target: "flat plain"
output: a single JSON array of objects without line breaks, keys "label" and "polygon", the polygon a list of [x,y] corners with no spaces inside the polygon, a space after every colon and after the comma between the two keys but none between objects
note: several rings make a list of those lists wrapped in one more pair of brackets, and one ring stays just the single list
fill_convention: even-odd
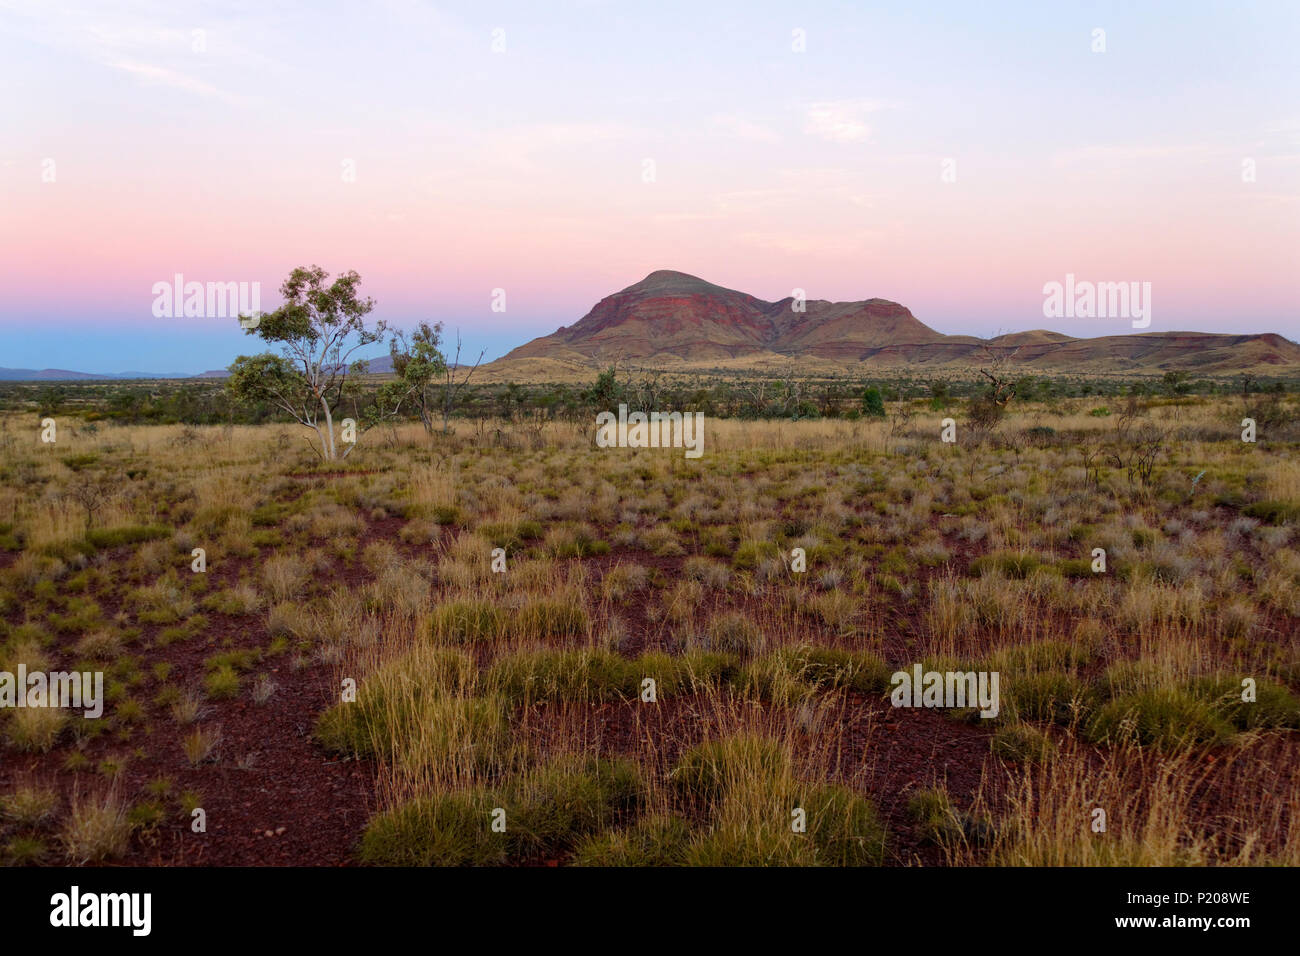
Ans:
[{"label": "flat plain", "polygon": [[[0,861],[30,863],[521,865],[1095,865],[1300,863],[1300,460],[1295,397],[1283,397],[1253,442],[1242,441],[1242,401],[1224,394],[1160,399],[1070,398],[1018,404],[992,429],[919,400],[890,402],[885,418],[754,421],[708,418],[701,459],[674,449],[596,448],[591,421],[456,420],[447,435],[409,424],[371,429],[345,462],[319,463],[295,426],[118,425],[61,417],[55,443],[42,443],[35,413],[0,418],[0,669],[104,671],[107,703],[100,720],[48,709],[0,710]],[[891,675],[919,664],[927,670],[999,673],[1000,712],[892,706]],[[940,440],[947,415],[955,417],[955,443]]]}]

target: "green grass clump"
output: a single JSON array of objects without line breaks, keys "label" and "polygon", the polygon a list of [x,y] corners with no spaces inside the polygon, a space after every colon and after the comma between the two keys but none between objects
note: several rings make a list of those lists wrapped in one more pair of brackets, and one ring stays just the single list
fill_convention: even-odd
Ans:
[{"label": "green grass clump", "polygon": [[479,534],[488,539],[493,546],[512,551],[519,550],[525,542],[541,538],[543,533],[541,524],[534,520],[520,520],[522,521],[486,523],[476,529]]},{"label": "green grass clump", "polygon": [[[886,843],[884,829],[872,804],[843,786],[823,784],[806,788],[803,794],[792,799],[784,786],[765,793],[731,794],[715,812],[713,828],[691,842],[685,854],[688,866],[879,866],[884,860]],[[804,829],[797,832],[794,823],[798,809],[803,811]]]},{"label": "green grass clump", "polygon": [[581,700],[604,701],[630,698],[638,693],[642,675],[633,663],[610,651],[588,648],[559,650],[526,650],[503,654],[497,657],[486,673],[485,685],[513,702],[552,700]]},{"label": "green grass clump", "polygon": [[1012,579],[1025,579],[1035,570],[1042,566],[1042,562],[1034,555],[1016,552],[998,552],[974,558],[970,565],[971,574],[981,577],[994,572],[1000,572],[1004,577]]},{"label": "green grass clump", "polygon": [[1090,648],[1075,642],[1047,640],[1015,645],[1002,649],[989,657],[989,667],[1011,676],[1020,673],[1040,673],[1055,670],[1065,670],[1088,664],[1095,656]]},{"label": "green grass clump", "polygon": [[1057,570],[1063,577],[1071,579],[1087,579],[1099,576],[1093,571],[1091,559],[1079,558],[1077,559],[1064,559],[1057,562],[1055,566]]},{"label": "green grass clump", "polygon": [[[473,657],[458,650],[425,647],[417,649],[382,666],[365,678],[357,689],[355,701],[337,703],[321,715],[316,725],[316,738],[329,750],[359,756],[392,755],[394,745],[412,741],[421,720],[430,716],[430,709],[440,703],[459,700],[473,691],[478,673]],[[453,720],[458,714],[445,710],[437,715],[445,721]],[[467,709],[459,714],[475,726],[474,714]],[[478,715],[483,726],[495,726],[495,722]]]},{"label": "green grass clump", "polygon": [[1117,696],[1101,707],[1088,725],[1087,736],[1094,742],[1114,742],[1132,738],[1144,745],[1153,745],[1163,749],[1173,749],[1184,744],[1212,745],[1224,742],[1232,736],[1233,728],[1216,710],[1214,705],[1181,689],[1166,687],[1157,687]]},{"label": "green grass clump", "polygon": [[924,842],[943,845],[961,837],[963,831],[960,817],[952,806],[948,793],[941,788],[919,790],[909,798],[906,808],[907,815],[916,825],[919,838]]},{"label": "green grass clump", "polygon": [[644,678],[654,679],[657,700],[680,694],[691,693],[718,686],[734,679],[740,672],[739,660],[732,655],[699,650],[693,650],[678,656],[660,652],[646,652],[629,665],[638,693]]},{"label": "green grass clump", "polygon": [[639,820],[634,826],[586,837],[577,845],[573,861],[574,865],[592,867],[648,867],[676,866],[685,864],[691,834],[689,825],[677,816],[657,815]]},{"label": "green grass clump", "polygon": [[[362,863],[398,866],[451,866],[500,864],[509,861],[520,862],[566,854],[581,842],[631,820],[643,800],[644,788],[637,766],[629,761],[565,756],[526,774],[508,779],[497,792],[478,788],[419,799],[372,817],[363,836],[359,853]],[[504,811],[504,833],[492,830],[496,810]]]},{"label": "green grass clump", "polygon": [[238,696],[241,680],[239,673],[228,664],[222,664],[209,672],[204,679],[204,685],[207,695],[214,699],[230,699]]},{"label": "green grass clump", "polygon": [[511,855],[522,858],[553,855],[572,849],[580,839],[610,828],[630,818],[643,800],[644,786],[637,764],[624,759],[582,758],[564,757],[532,773],[519,782],[518,808],[507,821]]},{"label": "green grass clump", "polygon": [[669,776],[674,786],[682,798],[714,805],[741,789],[771,789],[781,786],[788,780],[791,768],[789,756],[776,741],[764,737],[732,736],[702,743],[687,751]]},{"label": "green grass clump", "polygon": [[798,803],[807,813],[807,838],[814,844],[814,865],[843,867],[850,866],[878,866],[883,863],[885,854],[885,832],[874,807],[868,800],[839,785],[821,785],[814,788]]},{"label": "green grass clump", "polygon": [[57,813],[60,799],[55,791],[47,788],[30,786],[20,786],[12,791],[0,797],[0,820],[12,823],[20,827],[33,828],[41,826],[53,820]]},{"label": "green grass clump", "polygon": [[721,824],[692,842],[686,853],[686,865],[701,867],[809,867],[817,865],[815,844],[806,834],[794,834],[787,823],[773,820],[761,820],[757,825],[747,821]]},{"label": "green grass clump", "polygon": [[541,598],[529,601],[514,614],[509,623],[509,630],[515,636],[527,639],[575,638],[586,634],[590,624],[587,612],[582,606],[557,599]]},{"label": "green grass clump", "polygon": [[1242,509],[1242,514],[1259,520],[1265,523],[1279,525],[1300,520],[1300,506],[1294,503],[1282,501],[1262,501],[1248,505]]},{"label": "green grass clump", "polygon": [[995,733],[991,741],[991,749],[994,756],[1014,763],[1037,763],[1054,750],[1054,745],[1049,737],[1036,727],[1025,723],[1012,723],[999,728]]},{"label": "green grass clump", "polygon": [[758,626],[746,616],[738,612],[730,612],[711,620],[708,627],[708,646],[710,650],[722,653],[748,657],[761,652],[766,645],[766,637]]},{"label": "green grass clump", "polygon": [[732,555],[732,567],[737,570],[746,571],[754,571],[764,559],[779,557],[779,550],[775,543],[746,541],[737,547]]},{"label": "green grass clump", "polygon": [[888,690],[893,671],[881,658],[871,653],[816,646],[801,646],[780,650],[776,656],[789,665],[799,680],[817,688],[843,688],[864,694],[878,694]]},{"label": "green grass clump", "polygon": [[84,454],[66,456],[61,459],[64,465],[74,472],[79,472],[96,463],[99,459],[98,454],[88,453]]},{"label": "green grass clump", "polygon": [[4,852],[0,856],[6,865],[15,866],[36,866],[46,862],[49,856],[49,849],[44,841],[37,837],[19,835],[10,840],[4,847]]},{"label": "green grass clump", "polygon": [[1217,713],[1238,730],[1281,728],[1300,729],[1300,699],[1281,684],[1264,679],[1256,678],[1255,701],[1242,700],[1244,690],[1241,678],[1229,676],[1204,677],[1192,685],[1198,697],[1211,703]]},{"label": "green grass clump", "polygon": [[438,606],[433,613],[431,627],[433,636],[439,641],[453,643],[477,643],[497,640],[504,636],[507,617],[497,605],[483,601],[456,601]]},{"label": "green grass clump", "polygon": [[1001,671],[1000,688],[1005,711],[1023,720],[1052,722],[1067,726],[1085,719],[1096,706],[1094,691],[1084,682],[1072,674],[1057,672],[1031,672]]},{"label": "green grass clump", "polygon": [[506,858],[507,843],[506,834],[492,831],[492,811],[504,802],[486,790],[475,790],[448,793],[412,801],[392,810],[377,814],[369,821],[362,838],[359,853],[361,862],[373,865],[396,866],[485,866],[503,863]]},{"label": "green grass clump", "polygon": [[170,529],[159,526],[126,526],[112,529],[97,529],[86,532],[86,541],[95,548],[101,550],[170,537],[172,533]]}]

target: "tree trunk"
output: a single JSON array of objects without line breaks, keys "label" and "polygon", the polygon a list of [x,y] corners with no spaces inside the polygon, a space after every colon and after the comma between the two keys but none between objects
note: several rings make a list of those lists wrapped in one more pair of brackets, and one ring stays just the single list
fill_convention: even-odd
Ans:
[{"label": "tree trunk", "polygon": [[325,455],[326,459],[331,461],[336,460],[336,454],[333,429],[332,414],[323,393],[320,397],[321,405],[324,411],[326,420],[326,432],[328,441],[324,448]]}]

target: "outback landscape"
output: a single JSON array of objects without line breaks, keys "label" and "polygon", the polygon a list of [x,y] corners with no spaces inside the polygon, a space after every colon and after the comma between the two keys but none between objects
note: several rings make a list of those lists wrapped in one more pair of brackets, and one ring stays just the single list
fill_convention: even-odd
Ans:
[{"label": "outback landscape", "polygon": [[[482,369],[448,362],[438,328],[412,344],[394,337],[385,373],[341,361],[350,343],[378,341],[352,279],[297,269],[255,334],[311,358],[297,380],[268,359],[242,359],[196,398],[182,382],[5,386],[0,425],[0,671],[103,671],[107,683],[102,719],[49,708],[7,709],[0,720],[0,853],[7,864],[320,865],[1294,865],[1300,861],[1300,455],[1295,386],[1240,373],[1202,379],[1156,364],[1126,378],[1043,375],[1016,352],[973,340],[954,361],[880,369],[846,364],[824,379],[677,370],[657,353],[588,358],[589,385],[556,394],[513,361],[547,353],[554,335]],[[664,344],[747,334],[725,293],[661,271],[633,290],[611,320],[576,325],[628,343],[638,329]],[[700,458],[673,447],[600,447],[594,416],[620,407],[707,412]],[[893,674],[922,671],[997,673],[1001,697],[994,715],[966,706],[895,707]],[[804,336],[887,342],[911,316],[873,300],[865,310],[810,309]],[[327,433],[309,398],[323,389],[336,408]],[[1298,348],[1281,337],[1248,337],[1284,360]]]},{"label": "outback landscape", "polygon": [[726,888],[786,905],[709,923],[729,943],[799,917],[947,947],[1018,938],[1035,946],[1144,929],[1285,931],[1300,834],[1300,82],[1296,3],[858,3],[382,0],[373,4],[183,0],[0,0],[0,598],[0,887],[6,938],[87,946],[138,938],[320,941],[369,945],[394,926],[529,935],[575,917],[587,937],[637,940],[663,930],[617,902],[663,902],[669,915]]}]

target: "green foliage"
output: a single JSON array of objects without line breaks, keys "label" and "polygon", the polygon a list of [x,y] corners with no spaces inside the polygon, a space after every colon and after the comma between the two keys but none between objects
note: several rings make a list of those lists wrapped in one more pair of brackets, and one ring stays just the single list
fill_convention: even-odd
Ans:
[{"label": "green foliage", "polygon": [[[366,317],[375,307],[372,300],[358,296],[360,277],[355,271],[344,272],[327,285],[328,273],[317,266],[295,268],[280,288],[283,304],[275,311],[258,316],[255,323],[241,316],[245,332],[279,348],[280,352],[238,357],[231,366],[226,391],[238,401],[249,404],[268,403],[291,416],[297,422],[318,431],[321,457],[329,461],[340,457],[335,435],[329,428],[332,413],[346,398],[358,395],[357,378],[366,371],[366,362],[351,359],[356,351],[381,339],[387,327],[381,320],[373,329],[366,325]],[[397,414],[386,393],[377,405],[385,415]]]}]

